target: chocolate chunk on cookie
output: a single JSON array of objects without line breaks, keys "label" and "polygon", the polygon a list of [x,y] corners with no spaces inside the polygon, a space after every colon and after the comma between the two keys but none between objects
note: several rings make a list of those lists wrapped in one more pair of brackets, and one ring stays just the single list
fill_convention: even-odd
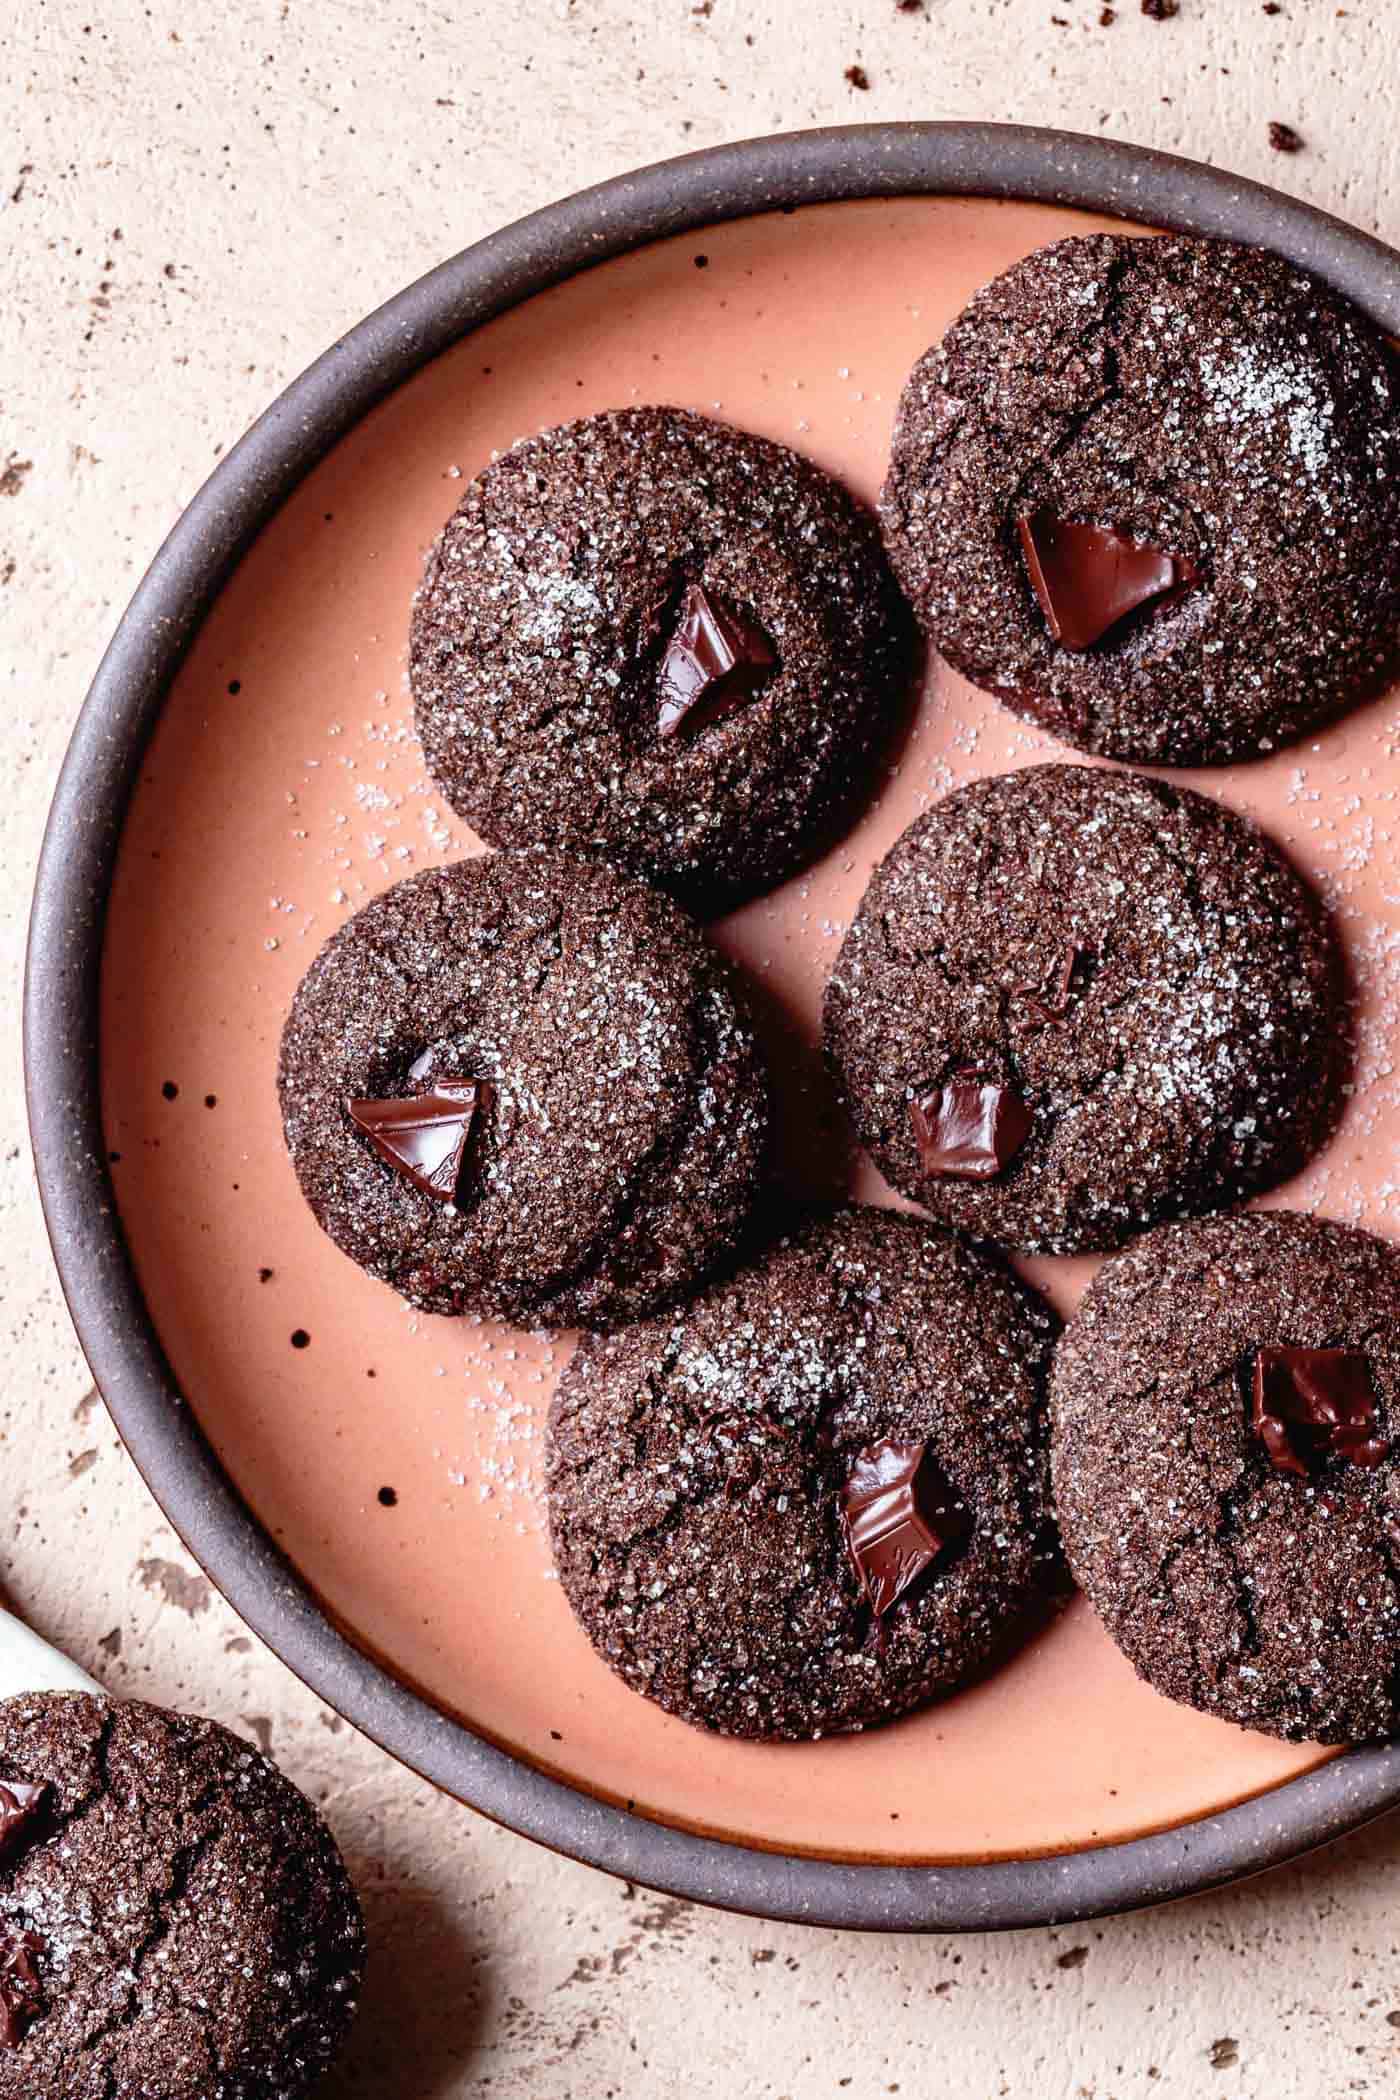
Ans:
[{"label": "chocolate chunk on cookie", "polygon": [[1177,764],[1248,759],[1304,733],[1373,690],[1393,660],[1400,613],[1400,366],[1381,335],[1355,308],[1274,254],[1213,240],[1092,235],[1038,249],[983,289],[915,368],[901,401],[881,511],[890,558],[928,636],[954,667],[1005,704],[1081,748],[1124,759]]},{"label": "chocolate chunk on cookie", "polygon": [[495,854],[409,878],[373,900],[330,938],[299,987],[282,1039],[279,1086],[286,1140],[306,1200],[336,1245],[419,1308],[436,1313],[482,1312],[531,1325],[605,1325],[640,1316],[680,1296],[734,1251],[755,1195],[767,1139],[767,1091],[763,1065],[733,976],[702,933],[669,898],[614,872],[542,851]]},{"label": "chocolate chunk on cookie", "polygon": [[40,1791],[41,1804],[0,1854],[0,2096],[20,2100],[302,2100],[336,2058],[351,2024],[365,1953],[360,1909],[333,1839],[311,1804],[260,1753],[215,1724],[135,1702],[117,1704],[83,1694],[50,1693],[0,1701],[0,1795]]},{"label": "chocolate chunk on cookie", "polygon": [[1044,1303],[997,1261],[938,1228],[889,1211],[855,1208],[820,1215],[678,1316],[584,1342],[562,1378],[549,1415],[547,1478],[551,1536],[563,1589],[600,1656],[630,1685],[687,1720],[734,1736],[799,1739],[867,1727],[955,1690],[1011,1645],[1055,1587],[1058,1568],[1048,1510],[1043,1396],[1056,1323]]},{"label": "chocolate chunk on cookie", "polygon": [[1286,1738],[1345,1744],[1400,1733],[1400,1249],[1357,1229],[1282,1211],[1161,1227],[1103,1266],[1061,1342],[1053,1380],[1053,1470],[1058,1513],[1070,1566],[1110,1634],[1146,1681],[1177,1701]]},{"label": "chocolate chunk on cookie", "polygon": [[872,521],[827,474],[788,449],[679,409],[639,408],[598,415],[522,441],[474,479],[434,547],[413,613],[411,674],[418,730],[442,793],[483,838],[503,847],[544,843],[648,877],[706,915],[781,881],[820,848],[855,807],[874,745],[899,708],[910,630]]},{"label": "chocolate chunk on cookie", "polygon": [[1324,1134],[1346,1058],[1345,1013],[1336,948],[1321,908],[1276,850],[1245,820],[1206,798],[1145,777],[1055,764],[982,780],[948,795],[907,829],[872,876],[824,996],[825,1043],[858,1135],[892,1184],[955,1227],[1014,1246],[1056,1254],[1109,1249],[1155,1221],[1226,1206],[1289,1175]]}]

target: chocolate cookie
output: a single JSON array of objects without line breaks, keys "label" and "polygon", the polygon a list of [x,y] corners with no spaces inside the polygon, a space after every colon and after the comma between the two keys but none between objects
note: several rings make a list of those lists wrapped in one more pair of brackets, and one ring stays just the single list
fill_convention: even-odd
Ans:
[{"label": "chocolate cookie", "polygon": [[1160,1228],[1104,1265],[1063,1338],[1055,1365],[1053,1466],[1058,1512],[1070,1565],[1112,1637],[1143,1677],[1170,1697],[1258,1730],[1333,1744],[1400,1733],[1400,1250],[1364,1232],[1307,1216],[1278,1211]]},{"label": "chocolate cookie", "polygon": [[1393,658],[1400,607],[1400,371],[1384,339],[1358,311],[1276,255],[1213,240],[1093,235],[1039,249],[983,289],[916,367],[902,396],[881,510],[890,558],[928,636],[958,670],[1010,707],[1081,748],[1125,759],[1178,764],[1252,758],[1320,723],[1372,689]]},{"label": "chocolate cookie", "polygon": [[1211,801],[1151,778],[1055,764],[982,780],[948,795],[906,830],[871,878],[824,997],[825,1043],[859,1136],[894,1186],[955,1226],[1018,1247],[1056,1254],[1108,1249],[1162,1218],[1223,1207],[1290,1174],[1324,1133],[1346,1042],[1337,959],[1325,917],[1301,881],[1252,825]]},{"label": "chocolate cookie", "polygon": [[433,550],[413,616],[410,664],[418,730],[441,792],[484,839],[506,846],[546,843],[644,875],[706,914],[780,882],[824,843],[860,793],[868,751],[899,705],[908,623],[871,521],[827,475],[786,448],[677,409],[639,408],[595,416],[518,443],[472,482]]},{"label": "chocolate cookie", "polygon": [[360,1909],[332,1837],[312,1805],[260,1753],[215,1724],[135,1702],[119,1704],[81,1694],[50,1693],[0,1702],[0,2095],[19,2100],[302,2100],[337,2056],[353,2017],[364,1956]]},{"label": "chocolate cookie", "polygon": [[633,1687],[687,1720],[737,1736],[802,1738],[868,1727],[956,1689],[1006,1647],[1054,1585],[1058,1565],[1048,1522],[1043,1397],[1055,1325],[1046,1305],[991,1257],[926,1224],[886,1210],[849,1209],[820,1216],[679,1316],[584,1342],[561,1379],[548,1419],[548,1501],[554,1553],[564,1591],[601,1657]]},{"label": "chocolate cookie", "polygon": [[609,870],[538,851],[488,856],[405,879],[362,909],[329,939],[299,987],[282,1039],[279,1086],[286,1139],[303,1192],[320,1224],[346,1253],[425,1312],[479,1311],[529,1325],[605,1325],[642,1315],[682,1294],[733,1251],[755,1194],[765,1148],[768,1100],[762,1063],[732,976],[698,928],[668,899]]}]

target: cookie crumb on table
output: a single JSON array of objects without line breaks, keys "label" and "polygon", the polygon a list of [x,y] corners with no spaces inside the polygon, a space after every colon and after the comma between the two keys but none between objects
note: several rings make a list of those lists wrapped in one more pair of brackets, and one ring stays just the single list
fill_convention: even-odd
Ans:
[{"label": "cookie crumb on table", "polygon": [[1274,120],[1269,123],[1268,132],[1270,146],[1276,151],[1288,154],[1295,154],[1303,149],[1304,141],[1296,129],[1284,122]]}]

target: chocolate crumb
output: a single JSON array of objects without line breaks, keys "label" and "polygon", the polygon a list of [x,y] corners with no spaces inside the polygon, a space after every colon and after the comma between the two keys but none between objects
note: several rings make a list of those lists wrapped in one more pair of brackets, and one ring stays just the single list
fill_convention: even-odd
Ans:
[{"label": "chocolate crumb", "polygon": [[1141,0],[1141,10],[1144,15],[1155,20],[1165,20],[1177,16],[1179,0]]},{"label": "chocolate crumb", "polygon": [[697,269],[706,269],[709,265],[709,258],[707,254],[700,253],[695,255],[693,259],[694,265]]},{"label": "chocolate crumb", "polygon": [[1101,11],[1099,18],[1099,24],[1103,27],[1111,26],[1116,20],[1116,10],[1112,7],[1105,6]]},{"label": "chocolate crumb", "polygon": [[1268,131],[1269,143],[1273,150],[1288,154],[1295,154],[1303,149],[1304,142],[1300,134],[1292,126],[1277,120],[1269,122]]},{"label": "chocolate crumb", "polygon": [[1239,2062],[1238,2045],[1236,2039],[1227,2036],[1216,2039],[1210,2046],[1209,2059],[1212,2068],[1219,2069],[1232,2067]]},{"label": "chocolate crumb", "polygon": [[237,696],[241,691],[241,680],[235,678],[228,683],[227,691],[230,695]]},{"label": "chocolate crumb", "polygon": [[1057,1957],[1057,1967],[1066,1971],[1076,1969],[1084,1965],[1088,1958],[1089,1950],[1087,1946],[1080,1945],[1068,1949]]},{"label": "chocolate crumb", "polygon": [[259,1282],[264,1283],[271,1281],[274,1275],[274,1270],[270,1267],[264,1266],[259,1268]]},{"label": "chocolate crumb", "polygon": [[290,1338],[291,1345],[294,1349],[303,1350],[309,1346],[311,1337],[307,1331],[299,1328],[293,1331]]},{"label": "chocolate crumb", "polygon": [[869,89],[870,81],[865,68],[859,64],[853,64],[846,69],[844,78],[853,89],[864,91]]},{"label": "chocolate crumb", "polygon": [[177,1098],[179,1091],[178,1084],[168,1079],[162,1086],[162,1095],[168,1101],[172,1101]]},{"label": "chocolate crumb", "polygon": [[209,1092],[204,1098],[204,1104],[208,1110],[217,1107],[217,1096]]},{"label": "chocolate crumb", "polygon": [[379,1488],[377,1498],[380,1505],[386,1508],[392,1508],[397,1506],[399,1498],[396,1490],[391,1486],[386,1485]]}]

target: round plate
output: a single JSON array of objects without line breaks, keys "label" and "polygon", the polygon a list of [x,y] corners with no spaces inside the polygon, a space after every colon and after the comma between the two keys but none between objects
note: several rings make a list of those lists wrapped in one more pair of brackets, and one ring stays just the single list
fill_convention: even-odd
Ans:
[{"label": "round plate", "polygon": [[[1329,1761],[1169,1705],[1138,1684],[1080,1602],[985,1686],[898,1726],[844,1741],[784,1747],[731,1744],[689,1729],[624,1690],[593,1657],[551,1580],[534,1483],[541,1412],[569,1341],[415,1317],[323,1242],[299,1199],[280,1141],[272,1079],[281,1016],[319,941],[367,896],[408,870],[479,849],[425,780],[402,686],[407,605],[426,543],[489,453],[540,424],[635,399],[679,400],[796,444],[872,497],[902,375],[977,285],[1033,245],[1094,224],[1077,213],[1266,242],[1330,279],[1388,327],[1400,325],[1400,257],[1322,215],[1211,171],[1106,143],[993,126],[927,125],[797,135],[701,154],[609,184],[523,222],[445,265],[361,325],[289,390],[221,465],[169,538],[123,619],[81,716],[55,798],[36,889],[26,993],[28,1099],[41,1187],[63,1285],[95,1375],[135,1459],[184,1541],[243,1616],[329,1704],[430,1779],[518,1831],[652,1887],[777,1917],[895,1929],[987,1927],[1087,1916],[1194,1890],[1294,1855],[1400,1800],[1400,1752],[1386,1747]],[[872,863],[920,806],[955,780],[1040,759],[1053,746],[938,669],[894,770],[855,831],[815,870],[715,929],[751,973],[785,1088],[780,1171],[787,1184],[889,1199],[868,1168],[811,1143],[828,1114],[813,1025],[822,982]],[[1266,818],[1338,905],[1366,991],[1359,1093],[1332,1148],[1284,1197],[1383,1226],[1391,1195],[1376,1166],[1400,1117],[1385,1049],[1400,941],[1387,863],[1394,701],[1382,699],[1313,745],[1197,783]],[[1067,1306],[1089,1265],[1056,1263],[1034,1273]]]}]

